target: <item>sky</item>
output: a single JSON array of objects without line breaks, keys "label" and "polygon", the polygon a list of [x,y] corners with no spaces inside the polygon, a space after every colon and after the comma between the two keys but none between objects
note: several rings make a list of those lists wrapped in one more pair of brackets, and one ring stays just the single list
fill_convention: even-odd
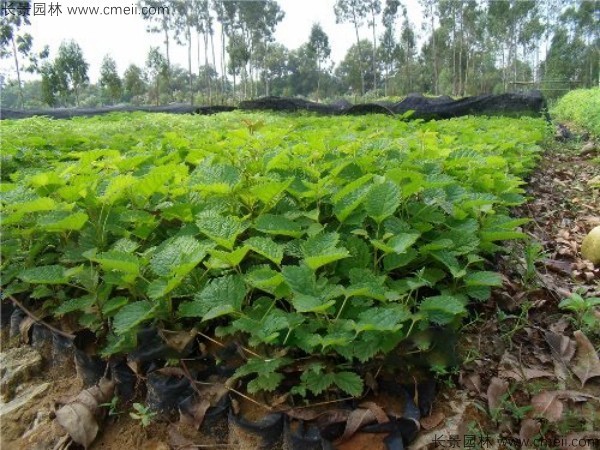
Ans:
[{"label": "sky", "polygon": [[[61,41],[73,39],[81,46],[85,58],[89,65],[88,74],[92,83],[97,81],[102,60],[106,54],[111,54],[116,61],[118,70],[121,75],[130,63],[143,67],[150,46],[157,46],[164,52],[163,34],[146,33],[147,24],[140,15],[99,15],[69,14],[67,8],[75,6],[135,6],[136,0],[106,0],[90,2],[89,0],[36,0],[32,3],[43,3],[46,7],[46,15],[31,16],[31,25],[23,28],[33,36],[34,50],[39,52],[45,44],[50,46],[50,57],[55,58]],[[336,63],[342,60],[349,47],[355,43],[354,27],[350,24],[336,24],[333,9],[335,0],[279,0],[278,3],[285,13],[285,17],[278,26],[275,34],[276,40],[290,49],[296,48],[307,41],[313,23],[319,22],[330,38],[331,58]],[[187,67],[187,50],[185,46],[177,45],[172,38],[170,49],[171,63]],[[419,29],[421,21],[421,10],[416,0],[404,0],[411,22]],[[12,57],[0,61],[0,72],[14,79],[14,63]],[[50,3],[60,5],[61,13],[49,16]],[[360,31],[361,38],[371,38],[372,34],[371,29],[365,26]],[[25,75],[23,79],[31,79],[32,75]],[[196,48],[194,43],[193,54],[195,59]],[[378,35],[383,28],[379,23]],[[221,30],[217,28],[217,37]],[[217,60],[220,53],[217,49]],[[192,68],[198,69],[195,63]]]}]

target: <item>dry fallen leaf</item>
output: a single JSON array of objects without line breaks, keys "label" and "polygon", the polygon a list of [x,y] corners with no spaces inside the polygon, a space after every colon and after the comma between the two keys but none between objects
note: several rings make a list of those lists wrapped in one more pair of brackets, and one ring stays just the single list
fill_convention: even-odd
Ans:
[{"label": "dry fallen leaf", "polygon": [[532,419],[525,419],[521,422],[521,426],[519,434],[519,438],[523,441],[530,441],[540,432],[541,428],[541,424],[539,421]]},{"label": "dry fallen leaf", "polygon": [[421,417],[420,423],[423,429],[428,431],[438,426],[445,419],[445,415],[442,411],[437,411],[426,417]]},{"label": "dry fallen leaf", "polygon": [[569,363],[575,354],[576,348],[576,343],[568,337],[551,331],[547,331],[544,336],[546,341],[550,347],[553,357],[558,361],[565,363]]},{"label": "dry fallen leaf", "polygon": [[475,392],[479,394],[481,393],[481,378],[479,374],[473,373],[465,375],[462,371],[459,378],[459,383],[464,387],[470,391]]},{"label": "dry fallen leaf", "polygon": [[502,401],[502,397],[508,392],[509,384],[508,382],[497,377],[493,377],[487,391],[488,406],[490,411],[497,409],[500,405]]},{"label": "dry fallen leaf", "polygon": [[56,419],[60,425],[64,428],[75,442],[87,448],[95,439],[99,430],[98,422],[103,416],[106,410],[98,407],[103,403],[108,402],[113,396],[115,385],[114,381],[102,378],[97,385],[82,391],[71,401],[56,411]]},{"label": "dry fallen leaf", "polygon": [[174,425],[170,425],[168,428],[168,433],[169,437],[168,442],[171,448],[179,450],[193,450],[197,448],[194,444],[194,442],[188,439],[181,435]]},{"label": "dry fallen leaf", "polygon": [[183,352],[188,345],[196,336],[198,332],[194,327],[191,331],[175,331],[161,330],[160,333],[167,346],[172,348],[179,352]]},{"label": "dry fallen leaf", "polygon": [[600,360],[594,347],[587,337],[582,331],[579,330],[574,332],[574,336],[577,343],[577,348],[572,369],[573,373],[580,379],[582,388],[589,379],[600,376]]},{"label": "dry fallen leaf", "polygon": [[193,402],[185,407],[179,407],[180,421],[182,424],[189,425],[193,427],[197,430],[199,430],[204,420],[205,415],[207,411],[211,405],[209,401],[205,399],[200,399],[197,401]]},{"label": "dry fallen leaf", "polygon": [[343,435],[336,441],[336,445],[346,441],[352,437],[360,428],[376,421],[375,414],[369,409],[358,408],[352,411],[348,417]]},{"label": "dry fallen leaf", "polygon": [[524,381],[532,379],[546,377],[551,378],[555,377],[553,373],[539,369],[526,367],[519,363],[514,356],[506,352],[505,352],[500,362],[500,367],[498,372],[498,376],[504,378],[510,378],[519,381]]},{"label": "dry fallen leaf", "polygon": [[546,419],[551,422],[555,422],[561,419],[564,405],[559,398],[558,391],[546,391],[534,396],[531,400],[531,405],[535,414]]}]

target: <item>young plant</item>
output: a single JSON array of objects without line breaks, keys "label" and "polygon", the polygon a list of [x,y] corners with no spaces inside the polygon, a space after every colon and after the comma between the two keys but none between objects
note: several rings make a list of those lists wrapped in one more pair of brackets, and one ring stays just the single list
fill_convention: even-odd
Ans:
[{"label": "young plant", "polygon": [[589,297],[585,298],[577,291],[572,293],[569,297],[563,300],[559,303],[559,307],[565,310],[572,311],[575,315],[575,323],[581,330],[600,333],[600,320],[598,315],[600,310],[600,297]]},{"label": "young plant", "polygon": [[149,409],[150,408],[139,403],[134,403],[133,408],[136,412],[129,412],[130,417],[134,419],[139,421],[142,427],[145,428],[149,425],[157,414]]}]

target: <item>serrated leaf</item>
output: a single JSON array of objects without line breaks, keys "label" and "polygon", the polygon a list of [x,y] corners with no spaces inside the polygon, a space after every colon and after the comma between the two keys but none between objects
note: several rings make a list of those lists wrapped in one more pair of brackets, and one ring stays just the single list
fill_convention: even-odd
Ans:
[{"label": "serrated leaf", "polygon": [[173,275],[184,276],[202,261],[211,245],[205,242],[200,242],[192,236],[184,235],[165,241],[157,250],[150,261],[150,268],[157,276],[168,277]]},{"label": "serrated leaf", "polygon": [[294,293],[312,296],[318,296],[318,290],[316,282],[316,276],[313,270],[306,266],[284,266],[282,269],[282,274],[286,283]]},{"label": "serrated leaf", "polygon": [[448,251],[438,250],[430,253],[433,257],[444,265],[450,272],[454,278],[460,278],[466,275],[466,270],[461,267],[459,262],[457,258]]},{"label": "serrated leaf", "polygon": [[466,286],[483,286],[500,287],[503,283],[501,275],[495,272],[485,271],[472,271],[467,274],[464,279]]},{"label": "serrated leaf", "polygon": [[277,199],[291,184],[292,180],[285,180],[287,181],[265,183],[260,185],[253,186],[250,190],[251,193],[264,203],[268,204],[275,199]]},{"label": "serrated leaf", "polygon": [[72,213],[64,211],[56,211],[40,217],[37,222],[37,226],[44,231],[52,232],[75,231],[80,230],[88,220],[88,215],[82,212]]},{"label": "serrated leaf", "polygon": [[373,175],[367,174],[347,185],[333,196],[332,199],[334,206],[334,213],[338,219],[342,222],[351,215],[351,214],[363,201],[369,191],[369,185],[367,184],[373,177]]},{"label": "serrated leaf", "polygon": [[463,303],[458,299],[452,296],[446,295],[441,295],[439,296],[429,297],[422,301],[419,308],[420,312],[429,320],[440,325],[444,325],[450,323],[457,317],[467,313]]},{"label": "serrated leaf", "polygon": [[99,264],[106,271],[110,271],[115,270],[124,273],[134,275],[138,275],[140,271],[140,263],[139,258],[132,254],[119,251],[107,251],[99,254],[89,259]]},{"label": "serrated leaf", "polygon": [[84,311],[90,307],[95,304],[95,298],[92,296],[85,296],[80,298],[72,299],[62,302],[54,311],[54,314],[62,315],[77,311]]},{"label": "serrated leaf", "polygon": [[309,370],[302,374],[301,379],[303,383],[309,391],[313,392],[315,395],[319,395],[330,387],[334,382],[334,374],[330,373],[319,373]]},{"label": "serrated leaf", "polygon": [[116,335],[123,335],[152,317],[154,309],[150,302],[146,301],[137,301],[129,304],[121,308],[115,316],[113,320],[113,330]]},{"label": "serrated leaf", "polygon": [[280,264],[283,257],[283,246],[274,242],[272,239],[265,237],[252,237],[243,243],[253,251],[263,256],[278,265]]},{"label": "serrated leaf", "polygon": [[322,233],[311,237],[306,241],[301,244],[301,249],[306,265],[312,269],[315,270],[322,266],[350,256],[349,252],[344,247],[337,247],[339,237],[338,233],[333,232],[331,233]]},{"label": "serrated leaf", "polygon": [[194,301],[181,304],[179,308],[179,315],[182,317],[201,317],[203,321],[209,320],[224,315],[230,314],[240,310],[246,294],[246,288],[242,277],[238,275],[229,275],[211,280],[203,289],[203,290],[194,297]]},{"label": "serrated leaf", "polygon": [[336,386],[341,390],[349,395],[354,397],[358,397],[362,394],[363,388],[363,380],[356,373],[350,372],[338,372],[333,374],[333,380]]},{"label": "serrated leaf", "polygon": [[46,266],[40,266],[24,270],[18,274],[18,278],[28,283],[35,284],[65,284],[68,282],[68,278],[65,273],[65,267],[58,265],[48,265]]},{"label": "serrated leaf", "polygon": [[232,251],[237,238],[248,226],[234,216],[224,216],[212,211],[199,214],[196,218],[196,223],[200,231],[216,243]]},{"label": "serrated leaf", "polygon": [[302,234],[301,226],[295,222],[283,216],[268,214],[264,214],[257,218],[254,228],[264,233],[276,235],[290,236],[296,238],[300,237]]},{"label": "serrated leaf", "polygon": [[372,186],[365,200],[364,204],[367,214],[379,224],[388,217],[392,216],[400,204],[400,191],[396,184],[390,181],[385,181],[385,182]]}]

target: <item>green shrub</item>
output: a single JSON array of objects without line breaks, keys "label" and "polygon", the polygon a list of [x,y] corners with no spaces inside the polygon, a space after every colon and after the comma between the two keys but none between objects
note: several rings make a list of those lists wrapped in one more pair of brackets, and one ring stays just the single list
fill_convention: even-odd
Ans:
[{"label": "green shrub", "polygon": [[571,91],[561,98],[551,110],[551,115],[558,120],[574,122],[577,125],[587,129],[596,136],[600,136],[600,88],[593,88],[591,89],[582,89]]}]

